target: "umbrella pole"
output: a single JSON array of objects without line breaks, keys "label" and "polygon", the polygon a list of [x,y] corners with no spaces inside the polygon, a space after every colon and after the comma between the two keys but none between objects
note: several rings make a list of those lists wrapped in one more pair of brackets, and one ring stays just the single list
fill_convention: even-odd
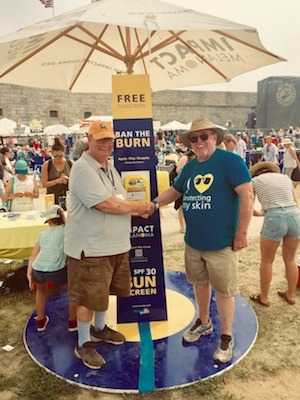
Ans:
[{"label": "umbrella pole", "polygon": [[134,66],[134,62],[132,58],[133,57],[125,57],[124,61],[126,66],[126,70],[127,74],[132,75],[134,71],[133,66]]}]

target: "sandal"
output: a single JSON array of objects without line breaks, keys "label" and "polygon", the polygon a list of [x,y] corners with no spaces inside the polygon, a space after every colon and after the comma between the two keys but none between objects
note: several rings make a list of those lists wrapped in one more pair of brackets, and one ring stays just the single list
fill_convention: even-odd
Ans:
[{"label": "sandal", "polygon": [[277,293],[279,296],[280,297],[286,301],[289,305],[294,305],[295,303],[295,301],[288,298],[287,293],[288,292],[281,291],[277,291]]},{"label": "sandal", "polygon": [[254,294],[249,297],[252,301],[265,307],[269,307],[270,305],[270,303],[268,302],[262,302],[260,296],[260,294]]}]

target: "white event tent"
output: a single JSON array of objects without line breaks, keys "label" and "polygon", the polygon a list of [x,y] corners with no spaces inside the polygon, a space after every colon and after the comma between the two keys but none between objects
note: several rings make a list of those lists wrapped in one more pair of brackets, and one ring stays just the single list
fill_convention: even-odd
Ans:
[{"label": "white event tent", "polygon": [[190,126],[189,124],[184,124],[178,121],[174,120],[164,125],[160,126],[160,130],[165,131],[171,131],[184,130],[188,130]]},{"label": "white event tent", "polygon": [[48,136],[54,136],[58,135],[67,134],[70,132],[68,127],[62,124],[57,124],[55,125],[50,125],[44,128],[44,134]]},{"label": "white event tent", "polygon": [[18,124],[14,121],[10,119],[6,118],[1,118],[0,121],[0,136],[12,136],[14,135],[14,131],[17,125]]}]

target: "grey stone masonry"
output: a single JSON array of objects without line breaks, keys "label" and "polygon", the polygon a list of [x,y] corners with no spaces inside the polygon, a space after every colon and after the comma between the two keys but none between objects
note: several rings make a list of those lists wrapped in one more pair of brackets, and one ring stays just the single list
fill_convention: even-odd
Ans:
[{"label": "grey stone masonry", "polygon": [[[111,94],[100,94],[72,93],[64,91],[39,89],[5,84],[0,84],[0,117],[4,117],[19,121],[23,124],[27,124],[33,119],[41,120],[46,125],[61,123],[67,125],[71,125],[78,122],[88,112],[94,115],[111,115]],[[240,128],[244,127],[247,115],[256,104],[256,93],[242,92],[219,92],[201,91],[172,90],[153,93],[153,119],[166,123],[172,120],[177,120],[185,123],[200,117],[208,117],[218,124],[224,125],[229,120],[233,122],[233,127]],[[57,111],[58,118],[50,117],[50,111]]]}]

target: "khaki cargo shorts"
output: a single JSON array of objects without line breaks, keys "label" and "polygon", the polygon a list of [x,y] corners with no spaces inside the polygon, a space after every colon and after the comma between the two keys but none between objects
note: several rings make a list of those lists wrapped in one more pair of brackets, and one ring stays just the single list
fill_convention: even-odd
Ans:
[{"label": "khaki cargo shorts", "polygon": [[193,284],[201,284],[202,282],[209,281],[212,287],[224,295],[229,296],[233,296],[238,293],[237,258],[237,253],[232,250],[230,246],[223,249],[215,251],[201,251],[191,247],[186,244],[185,249],[185,267],[188,280]]},{"label": "khaki cargo shorts", "polygon": [[108,309],[109,297],[110,294],[120,296],[130,296],[131,273],[130,272],[128,252],[116,255],[100,257],[86,257],[82,256],[81,261],[70,257],[68,259],[68,281],[69,299],[71,303],[84,306],[90,310],[99,311],[105,311]]}]

